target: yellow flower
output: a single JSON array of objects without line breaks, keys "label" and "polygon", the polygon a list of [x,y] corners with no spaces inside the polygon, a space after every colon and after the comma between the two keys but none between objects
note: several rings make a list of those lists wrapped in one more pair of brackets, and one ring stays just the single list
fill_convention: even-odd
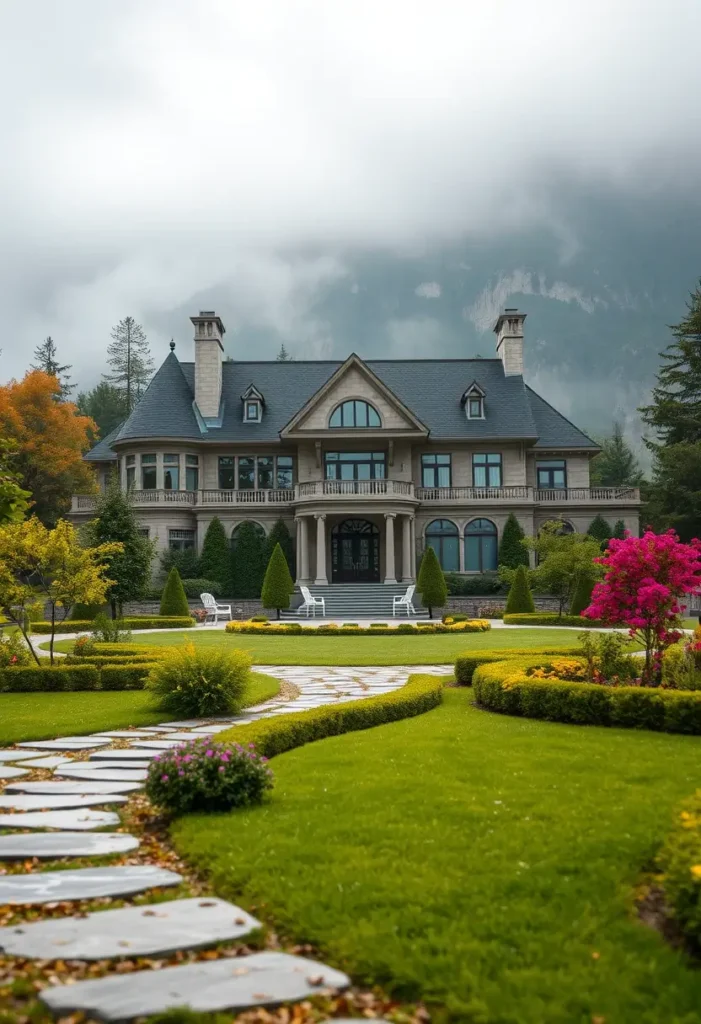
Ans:
[{"label": "yellow flower", "polygon": [[691,867],[691,873],[693,878],[698,881],[701,881],[701,864],[696,864]]}]

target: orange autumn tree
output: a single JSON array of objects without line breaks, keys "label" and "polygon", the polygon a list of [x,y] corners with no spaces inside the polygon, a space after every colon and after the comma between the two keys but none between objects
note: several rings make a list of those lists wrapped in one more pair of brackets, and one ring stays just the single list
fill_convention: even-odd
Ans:
[{"label": "orange autumn tree", "polygon": [[90,446],[88,431],[97,429],[91,418],[80,415],[74,403],[58,401],[60,385],[56,378],[42,371],[31,371],[20,381],[12,380],[0,388],[0,436],[15,442],[17,453],[14,464],[21,486],[31,493],[32,511],[44,524],[53,525],[69,509],[71,494],[94,491],[95,485],[93,473],[82,461],[82,455]]}]

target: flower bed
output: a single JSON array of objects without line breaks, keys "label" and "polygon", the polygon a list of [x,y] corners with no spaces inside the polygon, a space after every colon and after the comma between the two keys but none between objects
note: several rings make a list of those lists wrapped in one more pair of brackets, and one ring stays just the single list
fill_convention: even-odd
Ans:
[{"label": "flower bed", "polygon": [[[194,627],[195,623],[194,619],[189,616],[139,616],[118,620],[122,629],[135,631],[150,629],[181,629]],[[92,621],[66,619],[55,624],[55,633],[73,633],[90,631],[93,627]],[[32,631],[37,634],[50,634],[52,629],[51,622],[39,621],[32,624]]]},{"label": "flower bed", "polygon": [[486,650],[476,651],[466,651],[456,656],[455,663],[455,680],[459,685],[468,686],[472,684],[474,670],[480,665],[503,661],[512,658],[520,658],[537,655],[541,657],[552,655],[559,655],[564,657],[581,654],[581,648],[572,648],[544,649],[540,650],[515,648],[490,651]]},{"label": "flower bed", "polygon": [[560,616],[555,612],[550,613],[542,612],[506,614],[503,615],[503,620],[506,625],[541,626],[555,626],[587,628],[601,628],[606,625],[602,621],[583,617],[576,615],[564,615]]},{"label": "flower bed", "polygon": [[701,950],[701,788],[681,807],[674,827],[657,858],[657,865],[661,872],[660,882],[663,886],[667,908],[685,935],[697,951]]},{"label": "flower bed", "polygon": [[226,633],[268,635],[341,636],[416,635],[441,633],[445,634],[486,632],[491,629],[491,623],[487,620],[472,620],[447,624],[438,621],[418,624],[400,623],[396,626],[375,625],[365,628],[354,624],[342,625],[331,624],[317,626],[303,626],[299,623],[261,623],[250,620],[241,622],[227,622]]}]

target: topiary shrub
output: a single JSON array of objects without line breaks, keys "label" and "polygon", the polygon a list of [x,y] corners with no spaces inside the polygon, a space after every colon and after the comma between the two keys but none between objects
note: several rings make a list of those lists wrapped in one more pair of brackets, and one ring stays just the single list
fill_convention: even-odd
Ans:
[{"label": "topiary shrub", "polygon": [[529,554],[522,542],[525,536],[524,532],[512,511],[508,517],[504,527],[498,553],[498,565],[515,569],[521,566],[529,566]]},{"label": "topiary shrub", "polygon": [[295,572],[295,558],[293,541],[286,523],[282,519],[278,519],[273,526],[265,541],[265,562],[269,562],[276,545],[279,544],[286,560],[291,577],[294,578]]},{"label": "topiary shrub", "polygon": [[208,738],[202,738],[181,745],[156,756],[149,767],[145,788],[147,796],[156,805],[174,814],[182,814],[192,811],[222,811],[259,804],[273,784],[273,775],[266,758],[257,754],[252,743],[245,747],[237,743],[229,744],[217,743]]},{"label": "topiary shrub", "polygon": [[587,531],[588,535],[601,542],[603,546],[607,541],[611,539],[612,534],[610,526],[601,514],[598,514],[592,521]]},{"label": "topiary shrub", "polygon": [[447,600],[447,588],[444,575],[433,547],[427,546],[422,559],[416,586],[421,596],[422,602],[428,609],[430,618],[433,618],[433,607],[444,607]]},{"label": "topiary shrub", "polygon": [[174,566],[170,572],[161,596],[160,616],[179,617],[189,615],[189,606],[178,568]]},{"label": "topiary shrub", "polygon": [[150,672],[146,687],[159,697],[159,709],[180,717],[209,717],[236,713],[240,710],[245,692],[252,660],[245,652],[237,650],[229,652],[220,649],[200,648],[190,642],[182,647],[169,649],[162,659]]},{"label": "topiary shrub", "polygon": [[265,537],[257,523],[250,521],[244,521],[236,529],[232,538],[232,552],[231,556],[233,597],[255,599],[260,597],[265,569]]},{"label": "topiary shrub", "polygon": [[527,571],[525,565],[520,565],[517,569],[508,595],[504,614],[532,613],[535,611],[535,607],[529,583]]},{"label": "topiary shrub", "polygon": [[[215,596],[220,596],[224,591],[228,597],[232,591],[230,544],[224,527],[219,517],[214,517],[208,525],[202,545],[199,561],[199,571],[198,576],[204,579],[214,581],[220,593],[216,593],[210,588],[203,588]],[[200,591],[195,595],[188,594],[188,596],[199,596]]]},{"label": "topiary shrub", "polygon": [[278,542],[274,548],[267,567],[261,591],[261,598],[263,605],[267,608],[275,608],[278,620],[280,618],[280,610],[290,607],[290,597],[294,590],[294,582],[291,576],[288,564],[280,544]]},{"label": "topiary shrub", "polygon": [[579,576],[574,591],[569,611],[570,616],[579,616],[591,603],[592,593],[595,581],[585,576]]}]

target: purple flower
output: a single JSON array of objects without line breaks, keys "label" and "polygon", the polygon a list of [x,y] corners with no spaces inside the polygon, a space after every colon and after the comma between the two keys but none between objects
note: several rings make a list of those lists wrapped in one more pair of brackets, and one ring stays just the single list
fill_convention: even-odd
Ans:
[{"label": "purple flower", "polygon": [[180,776],[178,777],[183,777],[185,773],[184,772],[183,770],[179,770],[178,775]]},{"label": "purple flower", "polygon": [[224,767],[223,765],[219,767],[219,772],[221,773],[225,772],[225,765]]},{"label": "purple flower", "polygon": [[214,752],[214,751],[210,749],[206,751],[206,756],[211,757],[213,756]]},{"label": "purple flower", "polygon": [[161,776],[161,781],[164,782],[168,782],[169,778],[170,777],[166,774],[165,774]]}]

